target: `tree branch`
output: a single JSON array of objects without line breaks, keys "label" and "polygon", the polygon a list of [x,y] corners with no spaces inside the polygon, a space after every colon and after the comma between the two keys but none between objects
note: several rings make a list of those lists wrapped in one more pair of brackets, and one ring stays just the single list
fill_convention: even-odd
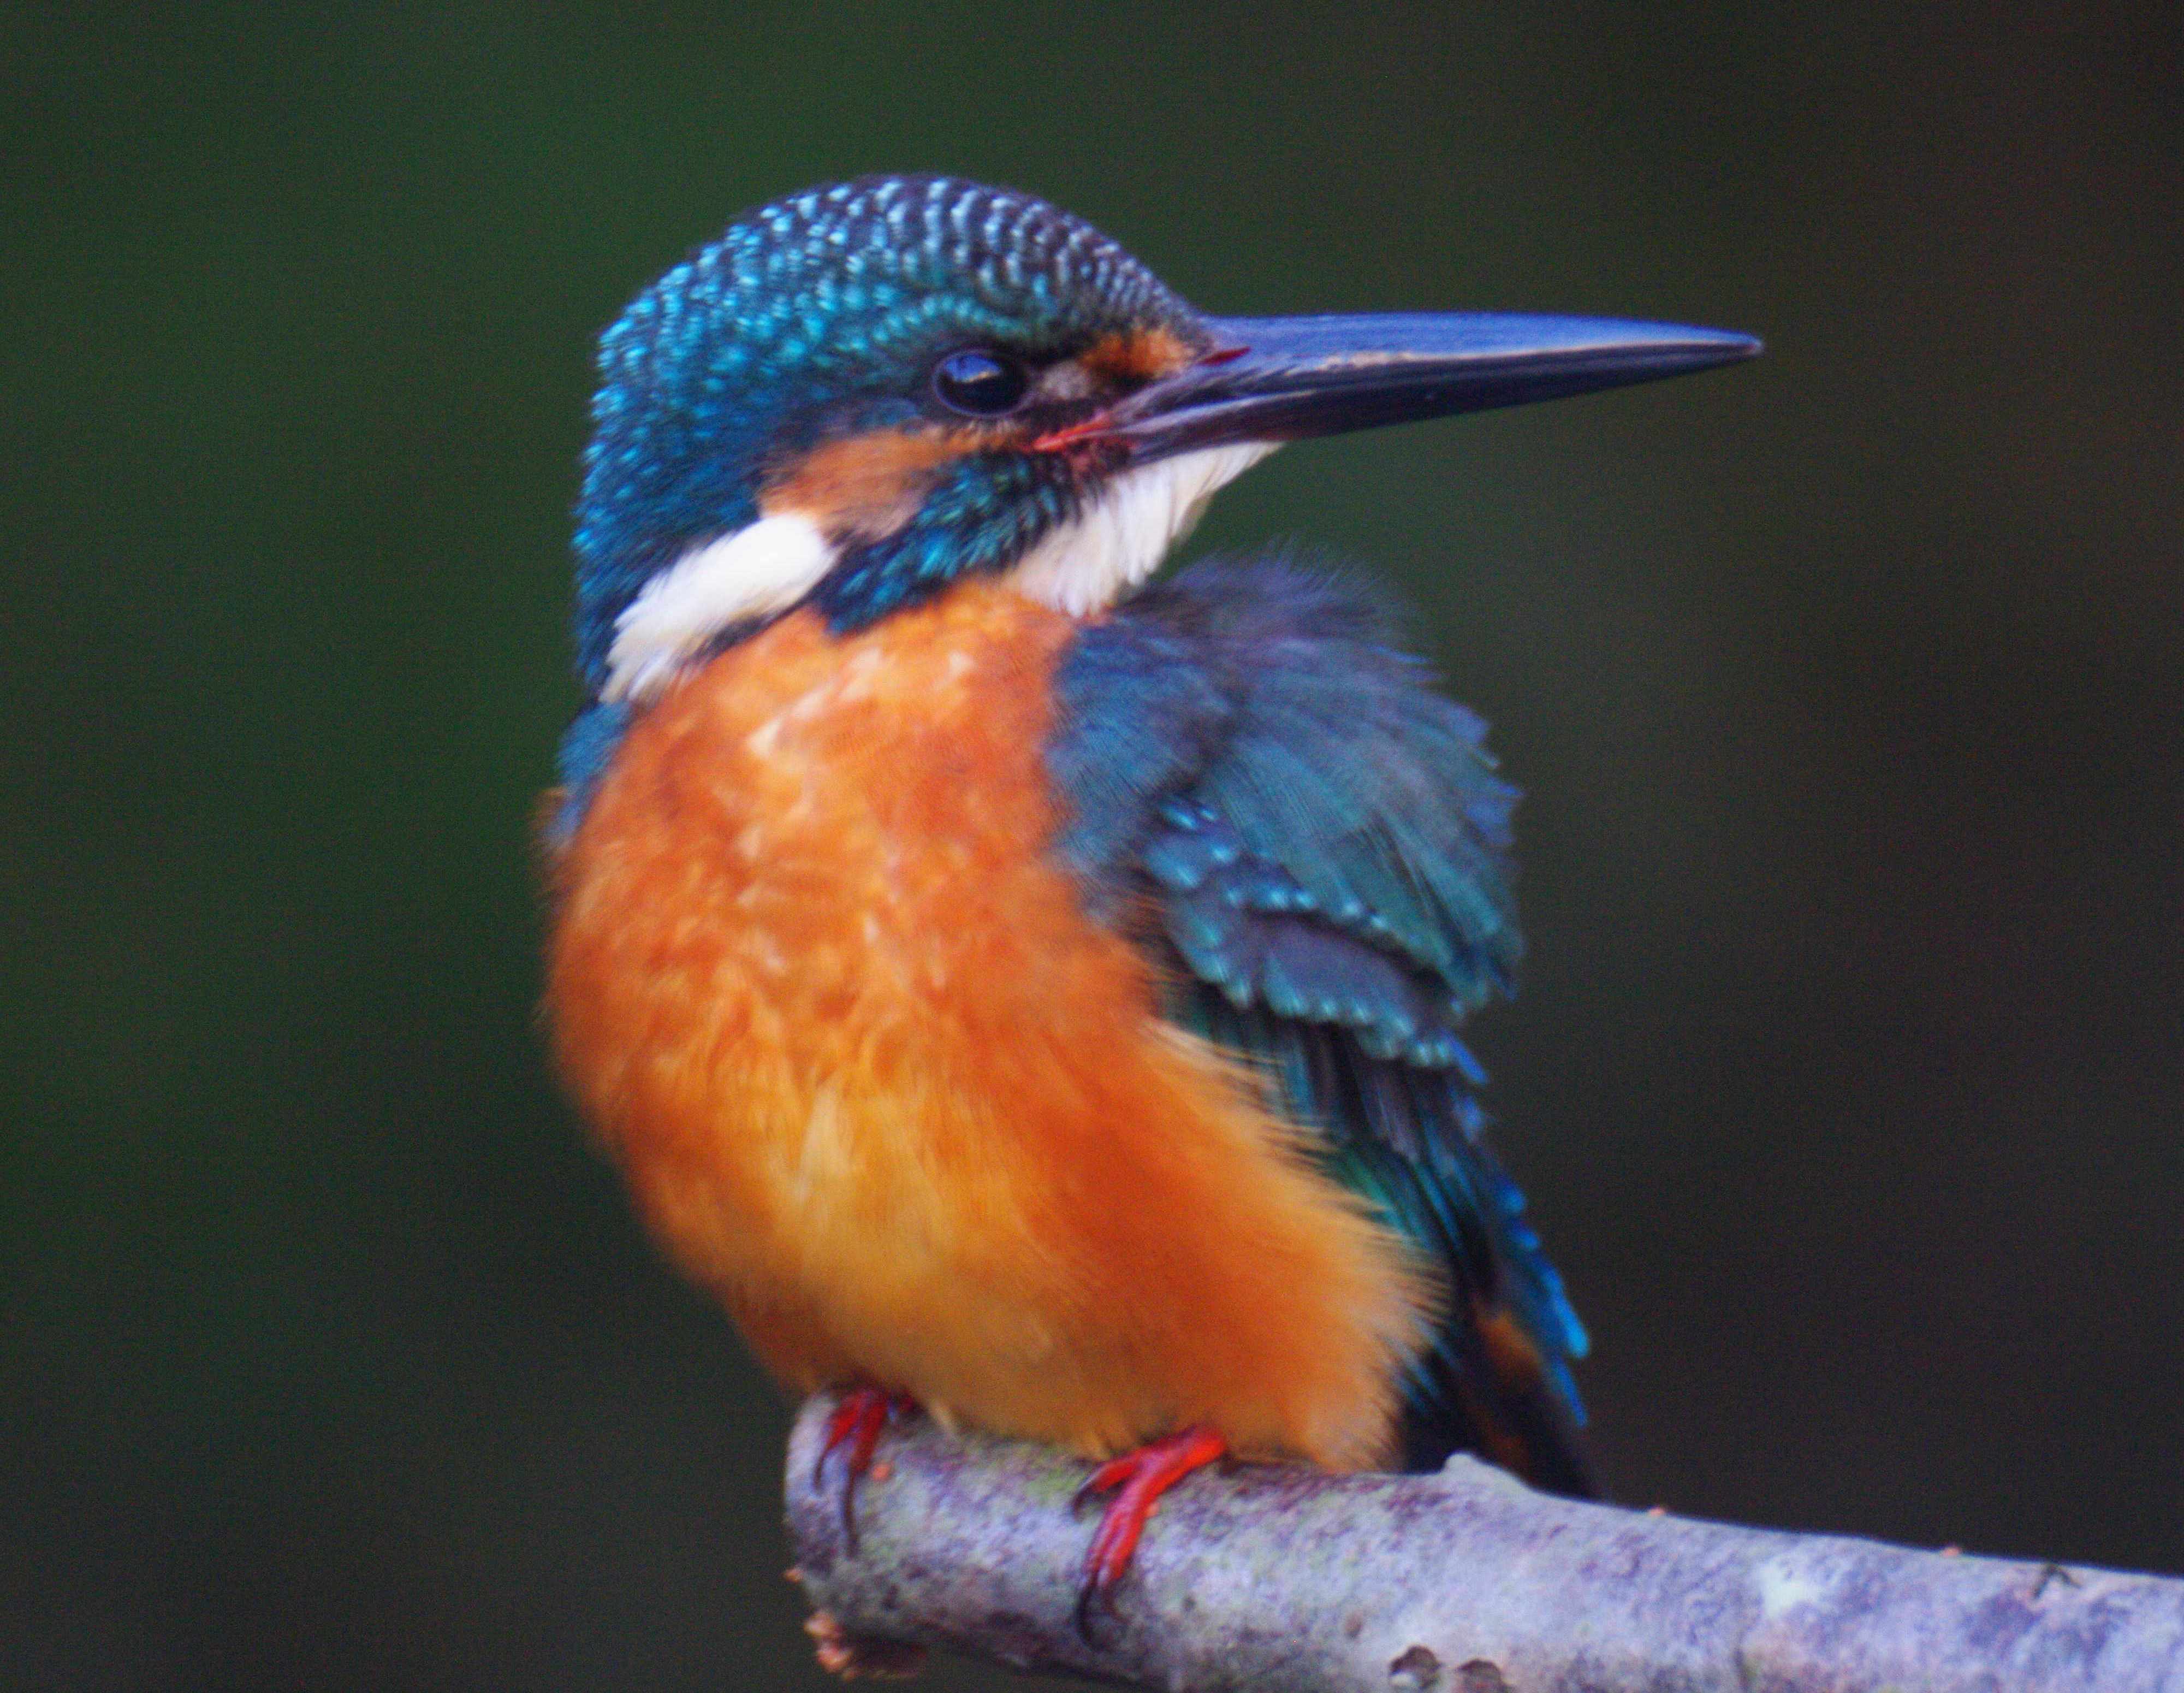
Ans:
[{"label": "tree branch", "polygon": [[1165,1500],[1094,1644],[1079,1637],[1072,1615],[1090,1521],[1072,1518],[1068,1503],[1087,1467],[1038,1446],[946,1434],[924,1418],[889,1433],[856,1496],[857,1551],[845,1545],[837,1467],[815,1488],[814,1468],[828,1399],[806,1405],[789,1444],[788,1528],[824,1662],[848,1673],[903,1671],[925,1647],[1177,1693],[1578,1693],[1923,1690],[1921,1693],[2184,1693],[2184,1580],[1916,1551],[1847,1538],[1757,1531],[1551,1498],[1463,1457],[1435,1475],[1335,1477],[1288,1467],[1244,1467],[1191,1478]]}]

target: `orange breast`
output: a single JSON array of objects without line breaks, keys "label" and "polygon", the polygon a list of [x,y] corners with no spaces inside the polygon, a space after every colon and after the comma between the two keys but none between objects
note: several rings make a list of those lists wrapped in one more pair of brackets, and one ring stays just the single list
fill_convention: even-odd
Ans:
[{"label": "orange breast", "polygon": [[1044,763],[1052,668],[1074,626],[999,587],[969,586],[846,639],[802,612],[715,659],[636,723],[559,867],[548,1003],[561,1065],[659,1236],[688,1271],[718,1292],[768,1367],[796,1389],[856,1378],[906,1389],[943,1416],[1100,1454],[1203,1420],[1241,1450],[1351,1466],[1383,1455],[1396,1363],[1418,1333],[1420,1290],[1393,1240],[1301,1160],[1249,1077],[1158,1017],[1155,981],[1134,947],[1084,916],[1075,886],[1046,852],[1058,820]]}]

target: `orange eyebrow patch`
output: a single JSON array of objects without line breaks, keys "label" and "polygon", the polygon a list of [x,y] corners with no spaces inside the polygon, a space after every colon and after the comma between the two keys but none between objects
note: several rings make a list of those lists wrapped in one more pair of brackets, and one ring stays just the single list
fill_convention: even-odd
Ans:
[{"label": "orange eyebrow patch", "polygon": [[1199,354],[1167,327],[1157,327],[1124,332],[1103,338],[1080,356],[1080,363],[1094,372],[1115,383],[1138,383],[1173,373],[1194,362]]},{"label": "orange eyebrow patch", "polygon": [[875,539],[897,531],[913,517],[944,466],[985,444],[979,435],[971,431],[879,431],[824,443],[772,478],[760,493],[759,506],[764,514],[800,513],[832,537]]}]

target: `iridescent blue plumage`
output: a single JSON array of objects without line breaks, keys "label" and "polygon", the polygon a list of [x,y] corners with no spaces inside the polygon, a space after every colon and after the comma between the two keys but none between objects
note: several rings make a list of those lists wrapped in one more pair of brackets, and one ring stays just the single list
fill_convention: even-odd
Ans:
[{"label": "iridescent blue plumage", "polygon": [[[827,440],[917,425],[930,417],[928,377],[936,358],[961,345],[997,343],[1031,355],[1063,355],[1107,333],[1158,323],[1195,324],[1196,316],[1129,254],[1088,224],[1039,199],[942,176],[867,177],[792,197],[751,213],[645,289],[603,337],[576,535],[579,669],[595,692],[604,683],[615,620],[651,573],[694,543],[749,523],[767,470]],[[965,464],[911,533],[889,536],[828,582],[821,598],[838,624],[856,624],[912,601],[958,575],[1006,563],[1075,506],[1076,484],[1065,461],[990,453]]]},{"label": "iridescent blue plumage", "polygon": [[[1447,1294],[1433,1343],[1404,1366],[1406,1457],[1418,1465],[1472,1447],[1550,1487],[1590,1491],[1569,1368],[1586,1339],[1482,1133],[1481,1073],[1460,1035],[1467,1015],[1510,987],[1519,951],[1506,858],[1513,791],[1494,773],[1478,719],[1435,693],[1368,601],[1320,572],[1279,559],[1205,564],[1152,589],[1141,586],[1212,491],[1283,442],[1650,380],[1750,356],[1749,338],[1677,326],[1459,312],[1247,320],[1203,316],[1092,226],[1036,198],[944,177],[889,176],[821,188],[759,208],[645,290],[604,335],[576,533],[577,665],[588,700],[561,747],[564,796],[549,839],[569,848],[634,724],[729,649],[766,631],[883,645],[889,620],[982,574],[1078,628],[1060,667],[1045,767],[1069,820],[1052,847],[1074,873],[1085,914],[1143,947],[1168,984],[1166,1018],[1266,1070],[1274,1104],[1334,1175],[1418,1248]],[[1373,1341],[1363,1394],[1378,1436],[1384,1342]],[[1047,843],[1028,827],[1020,847],[1051,885]],[[1101,1529],[1095,1584],[1119,1573]],[[766,741],[801,703],[749,732]],[[766,830],[755,822],[735,850],[755,854]],[[1114,1021],[1145,1033],[1141,999]],[[1273,1450],[1319,1450],[1289,1430]],[[1314,1182],[1328,1219],[1354,1225]]]},{"label": "iridescent blue plumage", "polygon": [[1081,489],[1075,478],[1015,455],[972,453],[950,471],[900,531],[862,547],[820,586],[814,600],[837,629],[851,629],[925,597],[954,579],[1004,569],[1024,554],[1043,534],[1068,520],[1080,506]]},{"label": "iridescent blue plumage", "polygon": [[[1510,988],[1520,950],[1506,858],[1514,791],[1495,774],[1477,718],[1431,690],[1422,665],[1391,649],[1379,607],[1325,572],[1265,558],[1205,562],[1138,596],[1081,635],[1056,679],[1060,724],[1049,760],[1073,818],[1058,845],[1103,913],[1173,957],[1170,1015],[1207,1038],[1266,1065],[1292,1119],[1320,1132],[1327,1166],[1375,1205],[1449,1277],[1451,1299],[1434,1349],[1407,1372],[1407,1456],[1432,1465],[1457,1447],[1520,1449],[1535,1479],[1575,1491],[1590,1483],[1570,1429],[1580,1416],[1568,1363],[1586,1349],[1585,1333],[1522,1213],[1522,1199],[1484,1143],[1474,1092],[1485,1079],[1457,1032],[1468,1013]],[[1529,1342],[1550,1393],[1491,1354],[1479,1325],[1504,1311]]]}]

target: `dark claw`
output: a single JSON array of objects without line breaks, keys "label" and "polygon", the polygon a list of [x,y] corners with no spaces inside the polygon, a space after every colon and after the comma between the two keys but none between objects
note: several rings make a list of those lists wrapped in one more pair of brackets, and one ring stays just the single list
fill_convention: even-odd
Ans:
[{"label": "dark claw", "polygon": [[1072,1500],[1072,1511],[1099,1495],[1113,1494],[1088,1548],[1074,1618],[1079,1637],[1095,1646],[1094,1622],[1102,1611],[1112,1612],[1116,1590],[1131,1567],[1139,1538],[1162,1495],[1184,1478],[1226,1456],[1226,1444],[1214,1430],[1201,1426],[1159,1440],[1101,1465],[1081,1485]]},{"label": "dark claw", "polygon": [[841,1501],[841,1515],[845,1551],[855,1557],[861,1548],[854,1510],[856,1485],[869,1469],[882,1431],[915,1411],[916,1405],[907,1394],[865,1387],[846,1394],[829,1417],[813,1472],[812,1483],[815,1492],[823,1487],[827,1461],[838,1450],[845,1449]]},{"label": "dark claw", "polygon": [[1101,1645],[1095,1632],[1095,1618],[1102,1615],[1112,1616],[1112,1589],[1095,1578],[1088,1577],[1082,1584],[1073,1612],[1074,1626],[1080,1639],[1089,1646],[1097,1649]]}]

